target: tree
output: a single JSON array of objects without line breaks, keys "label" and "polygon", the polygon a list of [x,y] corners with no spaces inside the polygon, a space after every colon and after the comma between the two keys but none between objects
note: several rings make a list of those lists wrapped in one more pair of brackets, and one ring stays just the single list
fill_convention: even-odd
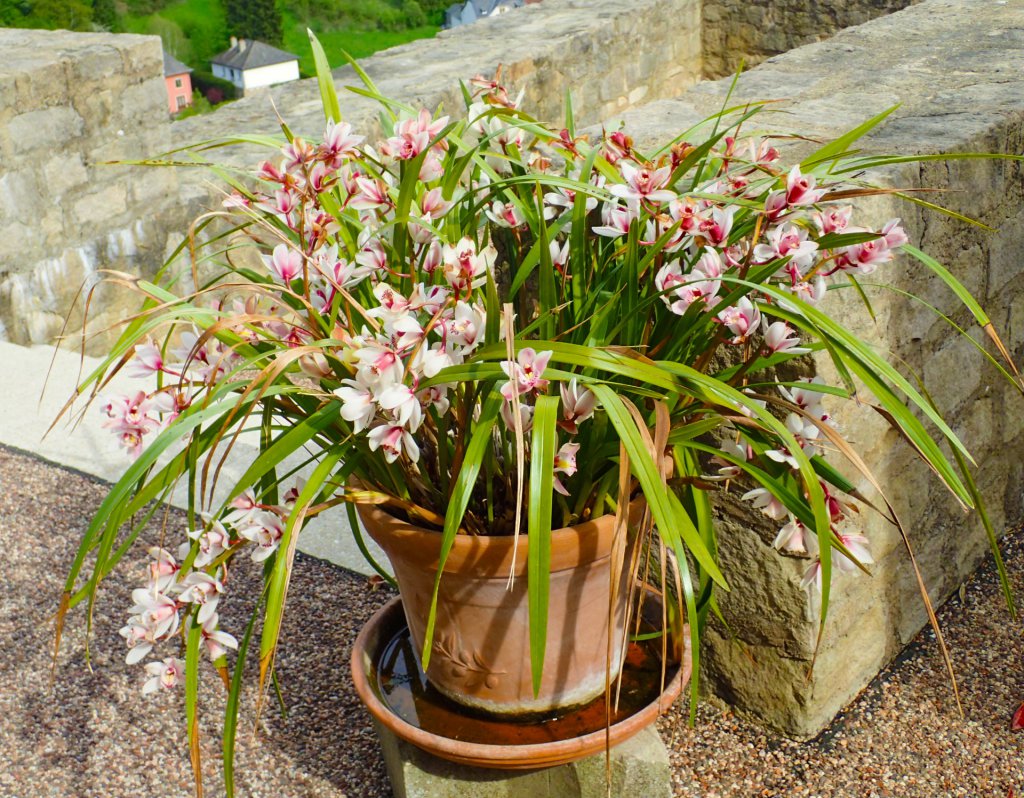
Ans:
[{"label": "tree", "polygon": [[30,12],[29,4],[23,0],[0,0],[0,26],[5,27],[17,27],[21,25]]},{"label": "tree", "polygon": [[282,16],[274,0],[224,0],[228,28],[231,34],[240,38],[256,39],[273,44],[280,44],[282,40]]},{"label": "tree", "polygon": [[90,30],[92,19],[92,7],[87,3],[80,0],[33,0],[30,4],[30,13],[27,21],[33,27],[49,29]]},{"label": "tree", "polygon": [[93,0],[93,8],[92,15],[94,24],[98,25],[108,31],[115,32],[119,29],[118,19],[115,6],[114,0]]}]

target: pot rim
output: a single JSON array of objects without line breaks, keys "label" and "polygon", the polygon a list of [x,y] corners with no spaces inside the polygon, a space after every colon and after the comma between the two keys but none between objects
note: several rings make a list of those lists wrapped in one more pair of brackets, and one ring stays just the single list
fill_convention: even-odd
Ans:
[{"label": "pot rim", "polygon": [[673,704],[690,678],[690,658],[684,653],[683,660],[659,697],[635,713],[604,729],[576,737],[552,742],[515,745],[499,745],[461,741],[428,732],[409,724],[390,710],[370,685],[366,664],[370,662],[371,652],[368,647],[372,635],[396,613],[405,622],[401,598],[396,596],[380,608],[362,628],[353,645],[350,661],[353,682],[360,699],[374,718],[400,738],[432,754],[457,763],[471,766],[515,770],[536,769],[564,764],[604,750],[608,738],[617,746],[651,724]]},{"label": "pot rim", "polygon": [[[463,573],[470,567],[475,574],[506,578],[513,572],[516,577],[526,575],[530,536],[524,531],[518,536],[512,535],[478,536],[456,534],[443,567],[443,573]],[[550,570],[554,572],[578,567],[581,563],[598,562],[607,558],[611,550],[616,531],[615,514],[608,514],[550,532]],[[420,527],[392,515],[378,505],[364,504],[355,506],[370,536],[386,550],[391,547],[420,549],[425,555],[424,561],[429,560],[429,568],[435,572],[440,558],[442,535],[439,531]],[[631,503],[627,529],[638,524],[647,504],[640,497]]]}]

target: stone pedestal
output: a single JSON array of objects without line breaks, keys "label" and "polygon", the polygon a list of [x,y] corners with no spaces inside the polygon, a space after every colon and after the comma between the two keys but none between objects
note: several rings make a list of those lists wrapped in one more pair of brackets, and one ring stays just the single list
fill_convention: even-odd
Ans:
[{"label": "stone pedestal", "polygon": [[[599,754],[565,765],[533,771],[507,771],[469,767],[443,760],[401,740],[374,720],[395,798],[604,798],[608,795],[605,772],[605,754]],[[611,750],[612,796],[642,796],[646,798],[668,798],[671,794],[668,752],[655,728],[650,727]]]}]

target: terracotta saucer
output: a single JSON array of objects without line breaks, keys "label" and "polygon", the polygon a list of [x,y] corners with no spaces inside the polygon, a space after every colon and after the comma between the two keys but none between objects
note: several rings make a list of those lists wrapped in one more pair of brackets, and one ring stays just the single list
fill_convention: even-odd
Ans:
[{"label": "terracotta saucer", "polygon": [[[661,695],[632,714],[610,725],[607,738],[604,728],[575,737],[531,744],[492,744],[454,739],[416,727],[397,715],[379,694],[374,668],[385,648],[407,627],[400,598],[396,597],[381,608],[362,629],[355,642],[351,659],[353,682],[363,703],[375,718],[398,737],[434,755],[463,765],[499,769],[524,770],[556,766],[604,751],[607,739],[614,746],[628,739],[652,723],[671,706],[689,680],[690,674],[689,656],[684,656],[684,664],[670,669],[665,688]],[[647,604],[658,602],[653,597]]]}]

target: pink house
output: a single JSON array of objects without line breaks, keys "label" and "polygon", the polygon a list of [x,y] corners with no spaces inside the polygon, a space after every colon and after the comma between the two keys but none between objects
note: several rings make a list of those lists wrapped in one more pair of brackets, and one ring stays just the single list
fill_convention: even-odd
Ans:
[{"label": "pink house", "polygon": [[190,74],[193,70],[164,51],[163,56],[163,69],[168,98],[168,108],[172,115],[191,105],[193,98]]}]

